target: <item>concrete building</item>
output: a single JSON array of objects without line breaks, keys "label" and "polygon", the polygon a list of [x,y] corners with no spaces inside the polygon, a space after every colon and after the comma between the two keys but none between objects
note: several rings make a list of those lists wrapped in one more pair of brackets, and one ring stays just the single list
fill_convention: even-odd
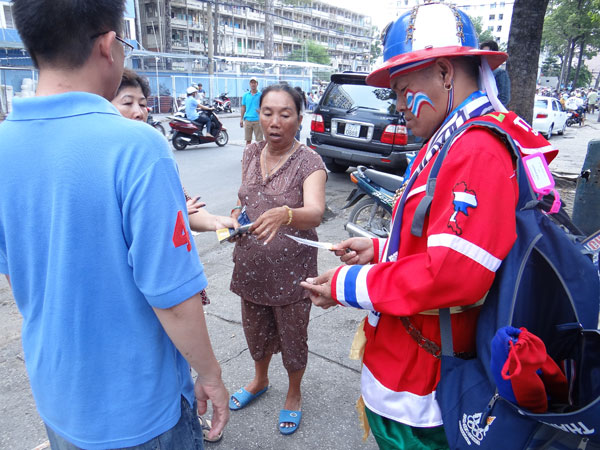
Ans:
[{"label": "concrete building", "polygon": [[[331,57],[332,65],[335,70],[355,70],[364,71],[369,70],[371,38],[371,17],[319,1],[312,1],[310,5],[285,5],[276,0],[273,13],[268,20],[272,20],[274,25],[274,59],[285,59],[294,51],[306,51],[306,41],[313,41],[323,46]],[[217,17],[214,29],[218,42],[216,56],[237,56],[260,58],[264,57],[265,19],[264,6],[257,2],[241,0],[234,5],[230,2],[221,5],[217,0],[212,6],[213,17]],[[206,55],[208,51],[208,29],[207,2],[196,0],[171,0],[171,53],[193,53]],[[166,23],[164,15],[164,0],[136,0],[139,7],[139,17],[142,46],[148,50],[161,52],[166,50]]]},{"label": "concrete building", "polygon": [[[478,17],[482,19],[483,31],[488,30],[492,33],[495,39],[499,44],[503,43],[507,44],[510,28],[514,1],[510,0],[452,0],[454,4],[473,18]],[[396,11],[398,16],[415,6],[419,4],[423,4],[424,0],[391,0],[394,2]]]}]

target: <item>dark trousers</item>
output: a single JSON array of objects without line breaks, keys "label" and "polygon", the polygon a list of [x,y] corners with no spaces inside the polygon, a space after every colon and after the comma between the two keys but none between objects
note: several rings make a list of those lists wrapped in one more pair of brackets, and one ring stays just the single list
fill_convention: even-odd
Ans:
[{"label": "dark trousers", "polygon": [[211,135],[212,126],[212,122],[208,116],[206,114],[200,113],[197,119],[191,121],[193,123],[199,127],[199,132],[202,133],[202,129],[206,124],[206,132]]}]

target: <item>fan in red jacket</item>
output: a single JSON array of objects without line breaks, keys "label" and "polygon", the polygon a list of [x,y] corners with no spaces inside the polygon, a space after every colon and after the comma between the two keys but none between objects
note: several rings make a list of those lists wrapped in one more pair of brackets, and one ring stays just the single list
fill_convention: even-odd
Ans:
[{"label": "fan in red jacket", "polygon": [[426,3],[398,18],[384,32],[384,64],[367,77],[367,84],[380,87],[391,87],[397,95],[397,110],[403,113],[411,133],[427,140],[411,167],[395,207],[390,236],[387,241],[353,237],[336,245],[336,252],[347,265],[329,271],[302,284],[309,290],[314,304],[325,308],[339,304],[370,311],[365,326],[366,343],[361,383],[367,418],[378,443],[382,448],[447,448],[440,410],[435,397],[440,370],[439,352],[440,340],[438,308],[451,307],[455,351],[466,355],[474,351],[475,328],[479,309],[502,261],[515,241],[515,209],[518,193],[514,166],[509,151],[495,134],[483,128],[471,128],[454,140],[438,175],[434,197],[421,234],[411,231],[416,208],[425,194],[425,184],[438,151],[453,132],[464,123],[494,111],[506,111],[496,97],[492,70],[508,58],[505,53],[479,50],[474,28],[466,14],[449,4]]}]

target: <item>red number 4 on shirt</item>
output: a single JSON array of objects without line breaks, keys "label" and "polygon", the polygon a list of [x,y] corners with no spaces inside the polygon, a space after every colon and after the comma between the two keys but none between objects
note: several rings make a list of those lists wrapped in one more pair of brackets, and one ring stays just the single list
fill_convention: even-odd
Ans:
[{"label": "red number 4 on shirt", "polygon": [[187,244],[187,251],[191,251],[191,244],[189,234],[187,230],[186,224],[183,216],[182,211],[178,211],[173,237],[173,242],[175,247],[179,247]]}]

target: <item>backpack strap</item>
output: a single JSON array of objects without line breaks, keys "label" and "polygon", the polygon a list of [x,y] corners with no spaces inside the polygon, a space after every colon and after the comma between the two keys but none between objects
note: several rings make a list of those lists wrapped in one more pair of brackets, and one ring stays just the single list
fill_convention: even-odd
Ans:
[{"label": "backpack strap", "polygon": [[425,196],[420,202],[416,209],[411,227],[411,232],[414,236],[421,237],[423,232],[424,221],[429,213],[436,185],[437,176],[450,147],[460,135],[472,127],[481,127],[486,128],[498,135],[504,142],[513,157],[518,161],[517,166],[517,174],[519,186],[519,204],[521,208],[536,206],[539,202],[535,196],[522,167],[521,159],[521,155],[518,147],[510,135],[501,127],[495,123],[484,120],[473,120],[464,124],[455,131],[446,141],[439,151],[429,174],[426,184]]}]

